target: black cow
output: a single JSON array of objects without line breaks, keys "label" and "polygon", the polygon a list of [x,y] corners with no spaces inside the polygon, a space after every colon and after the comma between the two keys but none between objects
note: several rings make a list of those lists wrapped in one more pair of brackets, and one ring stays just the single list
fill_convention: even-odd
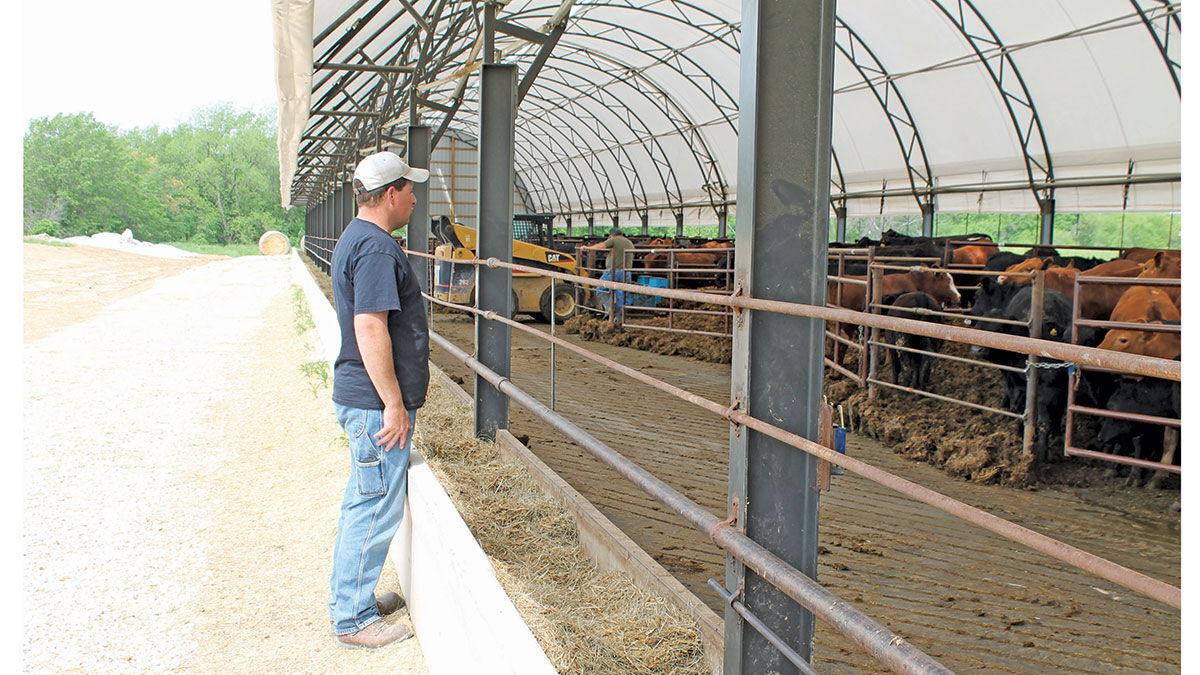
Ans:
[{"label": "black cow", "polygon": [[[972,317],[984,317],[1003,318],[1003,313],[1012,299],[1022,287],[1011,284],[1001,284],[993,277],[984,276],[980,280],[980,285],[975,295],[971,311]],[[996,330],[1001,324],[968,319],[967,325],[987,330]]]},{"label": "black cow", "polygon": [[[1101,425],[1098,441],[1101,450],[1115,454],[1153,461],[1173,462],[1178,444],[1178,432],[1165,433],[1163,426],[1132,421],[1104,418]],[[1180,418],[1180,383],[1151,378],[1121,377],[1104,407],[1112,411],[1176,418]],[[1129,485],[1141,485],[1144,470],[1138,467],[1130,467]],[[1161,483],[1162,475],[1156,475],[1149,485],[1156,487]]]},{"label": "black cow", "polygon": [[[898,350],[888,350],[891,354],[892,379],[894,383],[923,390],[927,386],[933,359],[927,355]],[[894,308],[920,308],[937,311],[941,309],[939,303],[931,296],[923,292],[915,291],[902,294],[892,299],[892,295],[885,299],[884,303],[893,306],[886,311],[886,315],[927,321],[933,323],[943,323],[939,316],[923,315]],[[885,341],[900,347],[936,352],[940,350],[942,341],[938,339],[894,331],[884,331],[882,336]],[[901,374],[907,372],[906,382],[901,382]]]},{"label": "black cow", "polygon": [[[1067,372],[1064,367],[1039,368],[1036,410],[1038,422],[1037,447],[1040,458],[1047,459],[1050,433],[1061,434],[1066,405]],[[1000,310],[988,304],[1004,302],[1004,296],[1012,291],[1011,285],[990,284],[989,293],[979,292],[971,314],[981,317],[999,318],[1027,323],[1030,319],[1033,289],[1029,286],[1018,287]],[[1071,302],[1060,293],[1046,288],[1044,292],[1042,338],[1066,343],[1070,337],[1072,310]],[[1022,373],[1003,370],[1002,374],[1005,386],[1005,393],[1002,406],[1013,412],[1022,412],[1025,407],[1027,377]],[[1024,354],[987,348],[973,348],[972,352],[991,362],[1012,367],[1025,368],[1027,358]],[[1029,336],[1029,328],[1025,326],[976,321],[976,326],[981,329],[1006,334]],[[1043,359],[1042,364],[1050,365],[1057,362]]]},{"label": "black cow", "polygon": [[1000,251],[989,256],[984,268],[987,271],[1002,271],[1006,270],[1010,267],[1019,263],[1026,259],[1026,257],[1015,253]]}]

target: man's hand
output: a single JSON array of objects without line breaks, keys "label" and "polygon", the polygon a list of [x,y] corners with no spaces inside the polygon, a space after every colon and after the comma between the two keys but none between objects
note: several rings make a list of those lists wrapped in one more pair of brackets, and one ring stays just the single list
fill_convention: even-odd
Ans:
[{"label": "man's hand", "polygon": [[385,453],[397,446],[404,447],[411,428],[411,424],[408,413],[401,404],[400,406],[388,406],[384,408],[382,419],[383,427],[374,436],[377,444],[382,446]]}]

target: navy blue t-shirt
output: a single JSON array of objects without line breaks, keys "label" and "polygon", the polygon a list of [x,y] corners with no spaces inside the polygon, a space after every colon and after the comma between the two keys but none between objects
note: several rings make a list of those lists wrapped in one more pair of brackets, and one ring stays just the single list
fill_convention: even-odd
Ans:
[{"label": "navy blue t-shirt", "polygon": [[374,224],[356,217],[346,226],[333,251],[331,273],[335,307],[341,332],[341,348],[334,367],[333,402],[352,407],[381,410],[384,405],[364,366],[354,330],[354,314],[386,311],[396,374],[405,409],[414,410],[424,405],[429,378],[429,339],[423,300],[418,282],[408,258],[395,239]]}]

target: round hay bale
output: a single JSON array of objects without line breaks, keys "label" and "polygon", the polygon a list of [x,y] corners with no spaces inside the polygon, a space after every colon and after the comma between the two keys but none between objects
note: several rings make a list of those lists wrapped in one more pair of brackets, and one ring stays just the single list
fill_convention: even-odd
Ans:
[{"label": "round hay bale", "polygon": [[264,255],[280,255],[287,254],[290,250],[290,242],[287,236],[278,231],[272,230],[263,233],[259,240],[258,245],[260,252]]}]

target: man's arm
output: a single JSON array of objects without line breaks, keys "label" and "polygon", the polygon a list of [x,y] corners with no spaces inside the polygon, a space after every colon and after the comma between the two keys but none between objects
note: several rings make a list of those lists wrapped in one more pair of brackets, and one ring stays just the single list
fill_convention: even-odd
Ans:
[{"label": "man's arm", "polygon": [[612,247],[612,240],[611,238],[604,241],[589,245],[584,245],[580,246],[581,249],[598,250],[608,249]]},{"label": "man's arm", "polygon": [[404,407],[393,361],[391,338],[387,327],[387,312],[369,312],[355,315],[353,321],[357,344],[369,377],[384,404],[382,429],[375,435],[377,444],[383,446],[384,451],[389,451],[398,444],[403,448],[411,427],[408,414]]}]

